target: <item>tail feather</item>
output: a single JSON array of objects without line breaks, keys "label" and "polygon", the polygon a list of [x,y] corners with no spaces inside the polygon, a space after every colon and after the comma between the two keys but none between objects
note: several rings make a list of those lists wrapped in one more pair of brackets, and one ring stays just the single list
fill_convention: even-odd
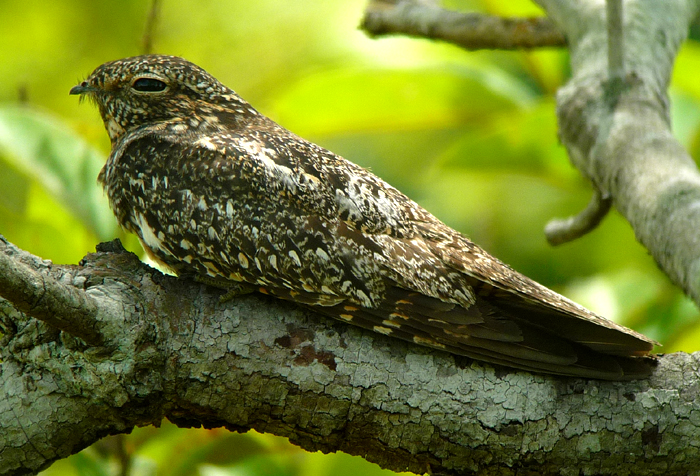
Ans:
[{"label": "tail feather", "polygon": [[523,330],[521,340],[517,342],[506,342],[475,337],[465,333],[454,335],[447,333],[441,327],[431,327],[429,321],[411,317],[399,323],[388,324],[381,311],[363,308],[358,308],[350,316],[343,305],[331,307],[314,307],[314,309],[327,315],[372,331],[381,333],[407,341],[493,364],[535,372],[577,377],[610,380],[622,380],[644,378],[650,375],[652,369],[650,359],[641,359],[603,354],[535,327],[522,326]]}]

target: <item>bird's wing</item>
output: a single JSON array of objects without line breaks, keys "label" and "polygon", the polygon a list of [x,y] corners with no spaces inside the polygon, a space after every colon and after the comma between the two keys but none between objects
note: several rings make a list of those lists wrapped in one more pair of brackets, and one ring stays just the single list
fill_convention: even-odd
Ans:
[{"label": "bird's wing", "polygon": [[[196,222],[169,243],[171,254],[182,253],[171,244],[185,242],[198,248],[189,261],[198,271],[257,284],[262,291],[309,305],[330,316],[381,333],[477,359],[529,370],[587,377],[615,379],[649,372],[647,367],[591,351],[571,338],[567,325],[553,332],[538,320],[543,313],[561,317],[556,305],[543,305],[526,285],[521,291],[516,287],[530,282],[484,253],[480,260],[460,258],[460,253],[473,254],[472,243],[465,240],[463,248],[443,246],[441,233],[448,229],[409,199],[368,172],[308,142],[257,132],[238,136],[200,137],[188,144],[166,139],[130,144],[128,154],[153,153],[153,147],[161,149],[158,156],[169,157],[170,163],[162,166],[181,175],[178,186],[184,190],[159,191],[161,197],[170,197],[171,213],[157,218],[159,230]],[[508,296],[525,296],[509,307],[490,296],[479,296],[474,290],[483,290],[488,283]],[[510,272],[514,278],[492,277],[491,273]],[[569,313],[575,329],[579,317],[574,311]],[[423,232],[415,224],[421,222],[431,230]],[[155,169],[148,176],[160,176]],[[601,327],[586,321],[594,329]],[[611,334],[625,334],[615,329]]]},{"label": "bird's wing", "polygon": [[519,319],[524,319],[530,323],[601,352],[623,355],[645,355],[658,343],[637,332],[619,325],[594,313],[519,273],[486,253],[454,230],[445,230],[451,237],[432,243],[433,251],[451,268],[459,270],[468,277],[479,296],[486,298],[493,304]]}]

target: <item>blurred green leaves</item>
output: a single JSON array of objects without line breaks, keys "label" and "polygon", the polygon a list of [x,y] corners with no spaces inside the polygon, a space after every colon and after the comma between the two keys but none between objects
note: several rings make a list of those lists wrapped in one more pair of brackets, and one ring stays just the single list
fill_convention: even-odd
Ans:
[{"label": "blurred green leaves", "polygon": [[117,227],[102,191],[95,180],[105,158],[58,117],[31,107],[19,106],[0,106],[0,187],[0,232],[16,243],[42,256],[64,263],[75,263],[87,252],[93,250],[97,240],[109,240],[117,234]]},{"label": "blurred green leaves", "polygon": [[68,128],[57,118],[27,107],[8,107],[0,108],[0,147],[7,166],[13,167],[31,180],[35,180],[49,195],[75,214],[76,218],[82,222],[92,233],[102,239],[107,239],[115,233],[117,227],[113,218],[108,212],[108,203],[100,188],[96,184],[96,178],[105,161],[104,157],[80,136]]},{"label": "blurred green leaves", "polygon": [[[399,69],[336,69],[317,73],[297,82],[274,100],[274,105],[269,112],[287,127],[303,135],[349,134],[360,131],[390,132],[397,130],[416,130],[452,127],[481,120],[485,117],[533,103],[534,95],[527,86],[498,70],[484,66],[483,68]],[[304,110],[313,111],[313,114],[298,114]]]},{"label": "blurred green leaves", "polygon": [[[329,454],[309,453],[289,443],[287,439],[258,433],[253,431],[243,434],[233,433],[223,429],[206,430],[202,429],[180,429],[166,422],[159,430],[152,427],[136,429],[126,440],[126,449],[131,458],[130,465],[131,476],[144,476],[156,474],[160,476],[327,476],[390,476],[398,473],[385,470],[358,457],[340,453]],[[107,476],[117,474],[120,466],[112,448],[118,438],[110,437],[73,457],[56,463],[41,475],[46,476]]]}]

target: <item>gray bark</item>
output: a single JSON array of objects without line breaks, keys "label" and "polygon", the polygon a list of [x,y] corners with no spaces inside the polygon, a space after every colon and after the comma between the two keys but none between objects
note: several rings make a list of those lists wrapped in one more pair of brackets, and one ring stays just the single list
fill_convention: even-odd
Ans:
[{"label": "gray bark", "polygon": [[399,34],[445,41],[469,50],[486,48],[503,49],[526,49],[540,47],[565,46],[565,39],[561,32],[551,20],[545,17],[523,18],[505,18],[470,12],[457,12],[440,8],[437,1],[427,0],[377,0],[369,2],[361,27],[371,35],[376,36]]},{"label": "gray bark", "polygon": [[[165,276],[114,246],[86,257],[79,266],[56,266],[30,255],[1,240],[0,266],[12,276],[16,270],[37,274],[24,296],[43,293],[48,283],[95,305],[94,323],[104,337],[104,344],[95,347],[20,310],[25,304],[0,299],[0,320],[3,330],[0,375],[0,474],[32,474],[106,436],[129,431],[135,426],[158,424],[165,417],[181,426],[226,427],[237,432],[253,429],[284,436],[309,451],[340,451],[360,455],[389,469],[438,474],[546,474],[683,475],[700,466],[700,408],[698,374],[700,355],[675,354],[661,358],[654,376],[647,380],[617,383],[543,376],[491,367],[375,334],[321,317],[294,305],[254,294],[220,304],[221,291],[191,281]],[[72,321],[68,311],[62,321]]]},{"label": "gray bark", "polygon": [[600,2],[572,2],[540,0],[541,4],[566,34],[571,54],[572,79],[559,91],[557,99],[561,138],[574,165],[590,180],[601,194],[612,198],[615,206],[627,219],[635,230],[636,237],[650,252],[664,272],[700,305],[700,173],[694,161],[672,135],[667,91],[676,54],[698,10],[698,2],[689,0],[624,2],[623,24],[624,74],[621,78],[609,74],[607,60],[607,30],[604,4]]}]

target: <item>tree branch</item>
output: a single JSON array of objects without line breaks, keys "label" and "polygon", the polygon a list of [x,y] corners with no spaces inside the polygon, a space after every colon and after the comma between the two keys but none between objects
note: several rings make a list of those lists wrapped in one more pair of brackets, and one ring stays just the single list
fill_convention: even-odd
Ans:
[{"label": "tree branch", "polygon": [[576,215],[563,219],[554,219],[547,223],[544,231],[547,240],[551,245],[555,246],[572,241],[586,234],[596,228],[609,211],[612,205],[612,201],[610,197],[604,197],[596,190],[588,205],[583,211]]},{"label": "tree branch", "polygon": [[605,195],[611,196],[617,208],[631,224],[639,241],[648,249],[664,272],[700,305],[700,247],[696,238],[700,225],[700,172],[692,159],[671,133],[667,90],[674,59],[699,8],[696,1],[654,2],[626,2],[623,34],[625,75],[622,79],[610,78],[606,56],[607,26],[604,5],[590,2],[566,2],[554,0],[539,0],[541,4],[567,35],[571,52],[572,79],[557,94],[561,138],[574,165]]},{"label": "tree branch", "polygon": [[89,296],[73,287],[68,286],[56,279],[43,275],[40,270],[49,264],[35,257],[26,257],[29,262],[25,263],[16,256],[16,249],[12,246],[0,235],[0,295],[11,302],[20,310],[37,319],[44,321],[57,329],[63,330],[93,345],[103,344],[103,337],[98,329],[95,317],[97,310],[95,303]]},{"label": "tree branch", "polygon": [[562,474],[562,468],[597,474],[683,474],[700,464],[700,412],[700,403],[692,389],[698,385],[700,356],[679,354],[663,357],[653,377],[644,381],[606,382],[540,376],[486,366],[323,318],[294,305],[254,294],[221,305],[220,291],[189,281],[161,275],[128,253],[100,252],[89,255],[78,266],[48,266],[11,246],[14,260],[34,264],[33,271],[84,291],[98,301],[98,321],[116,345],[109,349],[86,346],[15,309],[8,301],[0,300],[0,320],[6,333],[0,345],[0,428],[0,474],[21,474],[37,471],[107,435],[128,432],[134,426],[157,424],[165,417],[181,426],[225,427],[237,431],[257,430],[283,436],[310,451],[355,453],[390,469],[439,474],[522,474],[532,470],[538,474]]},{"label": "tree branch", "polygon": [[160,9],[160,4],[159,0],[151,0],[151,4],[146,21],[141,43],[142,43],[142,54],[148,54],[153,53],[153,47],[155,32],[158,21]]},{"label": "tree branch", "polygon": [[[554,219],[547,224],[544,231],[548,242],[554,246],[575,240],[595,229],[609,211],[612,205],[612,198],[608,195],[604,196],[600,191],[596,190],[588,206],[580,213],[567,219]],[[607,38],[608,79],[610,84],[618,85],[615,90],[619,91],[624,79],[623,6],[622,0],[606,0]]]},{"label": "tree branch", "polygon": [[563,47],[566,42],[563,35],[549,19],[544,17],[528,18],[505,18],[473,13],[463,13],[442,9],[433,2],[422,0],[374,0],[367,6],[361,27],[372,37],[396,34],[446,41],[470,50],[489,48],[494,49],[525,49],[543,47]]}]

